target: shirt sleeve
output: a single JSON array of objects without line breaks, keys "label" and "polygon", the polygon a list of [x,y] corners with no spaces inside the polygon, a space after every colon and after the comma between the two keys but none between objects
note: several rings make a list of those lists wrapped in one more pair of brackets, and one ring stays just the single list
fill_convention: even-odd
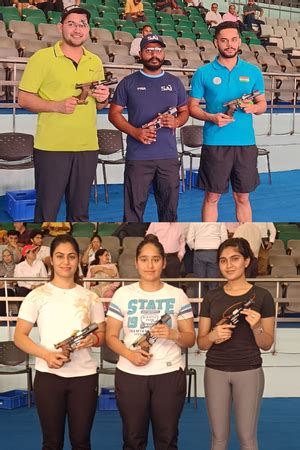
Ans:
[{"label": "shirt sleeve", "polygon": [[276,317],[275,316],[275,305],[274,300],[270,292],[266,290],[265,290],[260,313],[262,318]]},{"label": "shirt sleeve", "polygon": [[47,70],[46,64],[43,64],[40,57],[39,50],[30,58],[26,66],[22,77],[19,85],[19,89],[26,92],[37,94],[48,69]]},{"label": "shirt sleeve", "polygon": [[193,313],[191,304],[188,299],[185,293],[181,290],[180,291],[180,301],[181,305],[178,314],[178,321],[187,319],[192,318],[193,318]]},{"label": "shirt sleeve", "polygon": [[118,85],[115,91],[112,101],[112,103],[123,107],[125,108],[127,104],[128,100],[128,96],[126,86],[126,79],[123,79]]},{"label": "shirt sleeve", "polygon": [[210,310],[210,306],[209,295],[206,295],[203,300],[201,304],[200,305],[200,312],[199,316],[202,317],[211,318]]},{"label": "shirt sleeve", "polygon": [[121,298],[122,288],[121,288],[114,294],[111,300],[107,314],[107,316],[112,317],[122,322],[123,322],[124,318],[124,314],[120,307],[121,303]]},{"label": "shirt sleeve", "polygon": [[256,75],[256,79],[253,88],[253,90],[257,90],[261,93],[259,94],[263,94],[265,93],[265,89],[263,76],[262,73],[259,68],[258,68],[254,66],[257,72]]},{"label": "shirt sleeve", "polygon": [[32,291],[25,297],[22,303],[18,314],[18,319],[22,319],[34,324],[37,321],[39,313],[39,306],[37,301],[36,300],[36,291]]},{"label": "shirt sleeve", "polygon": [[191,83],[191,88],[190,95],[191,97],[199,99],[199,100],[203,98],[204,94],[203,72],[202,68],[199,68],[195,73],[192,78]]}]

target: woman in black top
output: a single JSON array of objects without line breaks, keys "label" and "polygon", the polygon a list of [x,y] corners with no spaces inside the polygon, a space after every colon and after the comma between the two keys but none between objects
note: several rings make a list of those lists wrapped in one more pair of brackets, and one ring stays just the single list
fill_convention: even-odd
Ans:
[{"label": "woman in black top", "polygon": [[[248,242],[242,238],[233,238],[225,241],[220,245],[217,255],[221,272],[227,281],[225,285],[213,290],[209,291],[201,306],[199,324],[198,345],[201,350],[207,350],[206,365],[204,380],[205,391],[208,413],[212,434],[211,450],[227,450],[230,431],[230,418],[232,403],[235,414],[236,430],[242,450],[258,450],[257,439],[257,424],[260,402],[263,393],[264,379],[260,349],[267,350],[272,347],[274,336],[274,322],[275,310],[273,298],[267,290],[252,285],[245,279],[245,271],[251,262],[253,255]],[[235,325],[228,323],[228,317],[249,300],[253,301],[251,307],[243,309]]]}]

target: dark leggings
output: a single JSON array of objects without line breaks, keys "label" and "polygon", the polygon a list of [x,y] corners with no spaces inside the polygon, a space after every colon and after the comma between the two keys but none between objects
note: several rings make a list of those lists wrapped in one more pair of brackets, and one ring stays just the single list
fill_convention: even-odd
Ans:
[{"label": "dark leggings", "polygon": [[97,404],[98,386],[98,374],[86,376],[67,378],[47,373],[37,371],[34,382],[34,391],[37,409],[42,430],[43,436],[43,443],[42,450],[62,450],[64,445],[64,434],[66,417],[68,420],[69,434],[72,450],[91,450],[90,435],[91,431]]},{"label": "dark leggings", "polygon": [[251,370],[236,372],[229,372],[206,368],[204,376],[204,384],[207,408],[211,428],[212,436],[211,450],[226,450],[228,443],[230,431],[230,419],[232,403],[234,408],[236,428],[241,450],[258,450],[257,437],[257,424],[259,413],[261,399],[264,387],[264,375],[261,368]]},{"label": "dark leggings", "polygon": [[117,402],[123,424],[123,450],[146,450],[149,425],[151,420],[155,450],[173,450],[178,449],[177,443],[178,437],[178,423],[184,405],[186,393],[186,377],[185,372],[181,369],[170,373],[158,375],[146,375],[148,376],[130,374],[117,369],[115,378],[116,394]]}]

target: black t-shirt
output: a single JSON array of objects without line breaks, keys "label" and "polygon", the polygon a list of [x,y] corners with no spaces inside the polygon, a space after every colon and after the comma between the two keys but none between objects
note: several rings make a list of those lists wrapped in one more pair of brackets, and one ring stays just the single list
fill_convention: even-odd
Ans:
[{"label": "black t-shirt", "polygon": [[[262,363],[260,354],[260,350],[255,341],[254,335],[248,323],[242,314],[239,322],[233,330],[232,338],[220,344],[213,344],[207,353],[206,360],[206,366],[212,368],[225,371],[240,371],[249,370],[260,367]],[[253,286],[247,293],[239,296],[231,296],[226,293],[222,287],[209,291],[201,304],[200,317],[206,317],[211,319],[212,324],[212,328],[224,317],[230,315],[242,303],[255,295],[255,302],[250,308],[260,313],[262,318],[275,317],[275,308],[274,301],[270,293],[266,290],[257,286]]]}]

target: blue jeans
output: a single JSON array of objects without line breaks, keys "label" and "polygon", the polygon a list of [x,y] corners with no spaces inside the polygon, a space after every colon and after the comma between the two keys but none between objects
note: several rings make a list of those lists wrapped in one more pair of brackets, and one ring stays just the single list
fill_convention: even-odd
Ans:
[{"label": "blue jeans", "polygon": [[[220,273],[218,264],[217,259],[217,250],[194,250],[194,276],[201,278],[216,278],[220,277]],[[209,289],[213,289],[219,286],[219,282],[206,282],[201,284],[201,296],[203,297]]]}]

